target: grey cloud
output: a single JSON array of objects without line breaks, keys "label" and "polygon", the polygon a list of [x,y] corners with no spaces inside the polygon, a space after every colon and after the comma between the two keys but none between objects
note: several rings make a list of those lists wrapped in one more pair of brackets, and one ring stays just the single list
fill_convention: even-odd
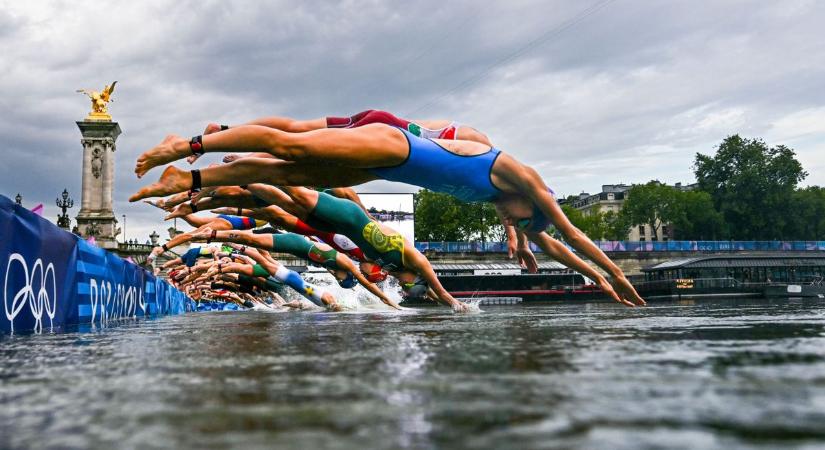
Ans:
[{"label": "grey cloud", "polygon": [[[108,8],[109,16],[100,20],[99,5],[64,1],[50,6],[10,3],[0,10],[0,64],[8,69],[0,79],[1,132],[5,174],[0,179],[0,193],[13,196],[18,190],[30,201],[46,201],[49,218],[57,214],[52,202],[64,186],[79,194],[80,137],[74,122],[85,116],[88,101],[73,91],[79,87],[98,88],[115,79],[120,80],[110,110],[125,132],[118,141],[116,213],[128,215],[130,237],[165,228],[158,210],[125,202],[128,194],[159,175],[158,169],[139,181],[131,173],[136,156],[169,133],[198,134],[208,120],[234,123],[258,116],[275,114],[306,118],[353,113],[366,108],[382,108],[402,114],[421,108],[417,116],[455,119],[486,131],[500,147],[535,166],[560,193],[574,193],[612,182],[691,181],[690,162],[697,151],[708,153],[728,133],[787,138],[809,167],[811,184],[825,184],[821,152],[825,150],[825,131],[815,130],[795,139],[788,121],[817,110],[825,103],[825,47],[820,30],[825,8],[820,2],[689,2],[617,1],[520,56],[477,76],[531,41],[565,23],[596,2],[428,2],[407,3],[372,1],[306,2],[123,2]],[[378,181],[359,188],[364,191],[410,191],[410,187]],[[465,80],[476,80],[446,95]]]}]

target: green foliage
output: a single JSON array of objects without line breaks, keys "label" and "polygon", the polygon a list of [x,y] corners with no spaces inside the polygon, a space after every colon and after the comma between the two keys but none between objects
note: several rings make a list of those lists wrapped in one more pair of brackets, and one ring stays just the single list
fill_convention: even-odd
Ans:
[{"label": "green foliage", "polygon": [[804,240],[820,240],[825,239],[825,188],[815,186],[810,187],[798,190],[792,195],[788,208],[789,214],[789,220],[785,235],[787,239]]},{"label": "green foliage", "polygon": [[[673,238],[680,240],[770,240],[774,239],[825,240],[825,188],[815,187],[797,189],[798,184],[807,176],[793,150],[784,146],[768,147],[761,139],[748,139],[735,135],[724,139],[713,156],[697,154],[693,167],[699,189],[683,191],[655,181],[633,186],[628,192],[622,209],[619,213],[594,211],[587,215],[569,205],[578,197],[570,196],[562,209],[572,223],[593,240],[624,240],[631,226],[649,225],[658,231],[664,223],[672,226]],[[464,204],[449,195],[422,190],[415,198],[416,225],[415,236],[417,240],[447,241],[504,240],[504,229],[499,225],[493,206],[489,204]]]},{"label": "green foliage", "polygon": [[746,139],[734,134],[723,141],[714,156],[696,155],[694,170],[700,189],[710,194],[716,208],[723,216],[729,230],[729,238],[740,240],[761,240],[782,238],[786,230],[795,228],[788,220],[793,220],[789,208],[791,199],[799,182],[807,176],[792,150],[784,146],[769,147],[760,139]]},{"label": "green foliage", "polygon": [[415,240],[420,241],[501,241],[506,240],[504,230],[499,221],[492,204],[486,203],[463,203],[452,196],[423,189],[414,198],[415,220]]},{"label": "green foliage", "polygon": [[657,236],[662,224],[679,221],[684,212],[679,201],[679,190],[673,187],[665,185],[657,181],[651,181],[643,185],[634,185],[626,194],[626,198],[621,213],[630,225],[639,225],[648,224]]},{"label": "green foliage", "polygon": [[562,210],[571,222],[592,240],[621,240],[626,239],[629,227],[629,225],[625,217],[612,211],[603,212],[596,210],[587,215],[567,204],[561,206]]},{"label": "green foliage", "polygon": [[680,212],[673,217],[671,222],[674,232],[674,240],[715,240],[722,239],[727,235],[725,222],[721,213],[715,209],[711,196],[706,192],[696,190],[683,192],[677,190],[677,202],[680,207]]}]

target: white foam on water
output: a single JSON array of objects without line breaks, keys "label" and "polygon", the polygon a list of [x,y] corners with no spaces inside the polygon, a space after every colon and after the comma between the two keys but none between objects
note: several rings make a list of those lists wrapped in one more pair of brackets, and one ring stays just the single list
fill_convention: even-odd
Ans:
[{"label": "white foam on water", "polygon": [[472,299],[468,299],[463,301],[468,307],[468,311],[464,314],[476,314],[484,312],[480,307],[481,302],[485,299],[482,298],[476,298]]},{"label": "white foam on water", "polygon": [[[408,308],[403,308],[399,311],[385,304],[359,284],[351,289],[341,288],[332,275],[326,272],[310,272],[303,275],[306,281],[331,293],[343,308],[343,313],[371,313],[394,314],[414,314],[415,310]],[[376,284],[388,297],[398,303],[402,300],[397,288],[393,288],[387,281]],[[300,299],[306,301],[303,297],[288,288],[287,300]]]}]

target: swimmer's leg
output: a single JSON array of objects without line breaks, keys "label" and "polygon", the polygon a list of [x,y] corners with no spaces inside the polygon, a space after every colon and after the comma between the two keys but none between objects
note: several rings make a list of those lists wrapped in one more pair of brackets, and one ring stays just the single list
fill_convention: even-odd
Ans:
[{"label": "swimmer's leg", "polygon": [[[321,183],[326,187],[353,186],[377,179],[377,177],[366,170],[327,165],[296,163],[284,161],[244,158],[228,164],[203,169],[199,172],[202,186],[227,186],[251,183],[263,183],[290,186],[317,186]],[[143,188],[129,198],[133,202],[145,198],[162,196],[189,190],[193,183],[192,172],[182,170],[170,165],[165,169],[159,181]]]},{"label": "swimmer's leg", "polygon": [[279,266],[274,276],[278,280],[291,287],[300,294],[320,307],[326,307],[332,309],[337,309],[339,308],[333,296],[329,293],[320,288],[305,282],[301,276],[296,272],[290,270],[283,266]]},{"label": "swimmer's leg", "polygon": [[404,162],[408,155],[409,144],[403,134],[398,129],[384,125],[374,124],[354,129],[321,129],[303,133],[291,133],[255,125],[243,126],[189,140],[178,136],[170,135],[158,145],[140,155],[135,166],[135,173],[140,177],[153,168],[185,157],[194,152],[264,151],[284,160],[336,164],[346,167],[380,167],[396,165]]}]

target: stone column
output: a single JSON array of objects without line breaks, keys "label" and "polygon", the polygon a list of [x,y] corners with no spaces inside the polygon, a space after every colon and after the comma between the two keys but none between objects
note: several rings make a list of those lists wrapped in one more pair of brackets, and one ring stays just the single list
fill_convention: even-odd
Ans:
[{"label": "stone column", "polygon": [[114,184],[114,152],[116,147],[115,142],[121,131],[118,123],[105,120],[86,120],[76,122],[82,134],[83,155],[82,202],[80,211],[76,219],[78,228],[82,237],[88,237],[93,234],[98,245],[103,248],[110,249],[117,249],[116,233],[117,229],[117,220],[113,210],[112,195]]}]

